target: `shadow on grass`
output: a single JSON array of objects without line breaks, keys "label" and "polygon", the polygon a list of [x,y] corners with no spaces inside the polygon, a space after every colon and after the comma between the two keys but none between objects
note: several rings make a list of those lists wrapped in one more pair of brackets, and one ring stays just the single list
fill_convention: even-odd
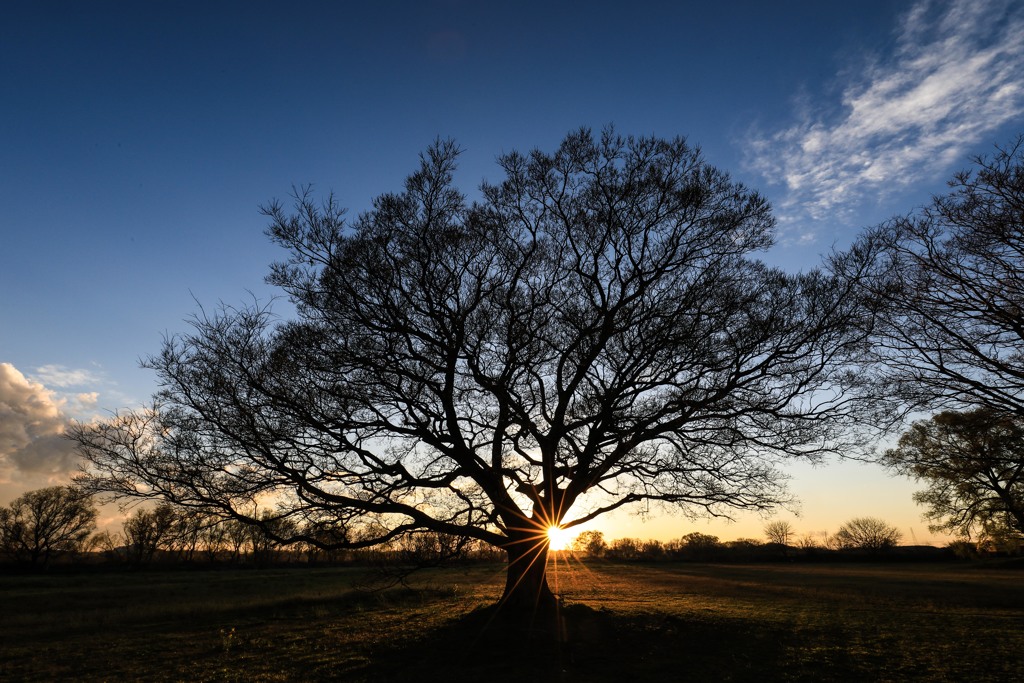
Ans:
[{"label": "shadow on grass", "polygon": [[[367,668],[360,672],[360,680],[381,682],[414,681],[475,681],[486,683],[537,681],[655,681],[700,680],[732,681],[821,680],[822,670],[812,662],[782,661],[795,636],[791,631],[766,629],[763,624],[717,619],[704,621],[657,613],[621,614],[573,604],[561,611],[562,623],[523,625],[497,619],[494,607],[479,609],[413,642],[392,644],[376,649]],[[833,660],[841,652],[831,651],[826,668],[834,672],[853,672],[852,662]]]}]

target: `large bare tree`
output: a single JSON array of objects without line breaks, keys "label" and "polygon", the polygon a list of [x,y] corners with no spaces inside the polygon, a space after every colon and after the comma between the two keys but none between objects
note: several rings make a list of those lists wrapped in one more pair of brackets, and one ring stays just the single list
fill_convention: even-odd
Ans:
[{"label": "large bare tree", "polygon": [[[968,410],[980,407],[1024,417],[1024,137],[990,156],[975,157],[975,167],[957,174],[950,183],[951,190],[917,212],[895,219],[866,232],[854,249],[862,254],[854,277],[867,296],[882,303],[872,339],[877,376],[887,387],[882,393],[900,401],[907,411],[943,409]],[[874,259],[874,277],[865,277],[864,262],[868,256]]]},{"label": "large bare tree", "polygon": [[1024,508],[1020,501],[1021,453],[1015,443],[1024,414],[1024,137],[989,156],[974,157],[974,167],[956,174],[950,183],[951,190],[921,209],[866,232],[853,249],[859,254],[853,279],[866,296],[879,304],[874,322],[871,371],[883,395],[890,397],[904,415],[943,409],[929,421],[919,421],[910,426],[896,448],[879,455],[882,462],[895,471],[924,481],[928,487],[914,498],[927,507],[932,528],[967,534],[1000,523],[1024,531]]},{"label": "large bare tree", "polygon": [[[437,142],[399,192],[378,197],[369,211],[350,222],[332,196],[320,202],[299,191],[293,210],[271,203],[269,235],[290,253],[268,278],[286,292],[296,309],[295,320],[277,321],[260,306],[199,315],[191,333],[171,338],[149,363],[163,383],[152,410],[123,414],[105,425],[79,426],[74,435],[90,465],[81,483],[93,491],[168,499],[258,523],[257,502],[306,530],[327,523],[346,527],[336,543],[357,549],[421,530],[472,537],[506,550],[509,560],[504,605],[534,609],[554,605],[545,577],[548,527],[572,527],[619,508],[659,503],[691,514],[768,509],[788,500],[775,463],[782,457],[816,457],[830,450],[858,417],[850,365],[863,351],[864,312],[844,282],[818,271],[788,275],[749,256],[773,243],[774,222],[767,202],[710,165],[682,139],[627,138],[584,131],[569,135],[555,152],[510,153],[499,158],[502,182],[482,185],[479,199],[471,203],[452,185],[458,150],[452,142]],[[317,534],[298,532],[284,539],[317,542]]]}]

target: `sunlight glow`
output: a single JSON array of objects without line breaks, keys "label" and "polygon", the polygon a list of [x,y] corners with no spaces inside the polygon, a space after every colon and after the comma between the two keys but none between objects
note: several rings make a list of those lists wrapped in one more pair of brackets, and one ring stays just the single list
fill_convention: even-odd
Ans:
[{"label": "sunlight glow", "polygon": [[547,534],[550,550],[566,550],[574,539],[574,534],[570,531],[561,528],[557,526],[550,526],[547,530]]}]

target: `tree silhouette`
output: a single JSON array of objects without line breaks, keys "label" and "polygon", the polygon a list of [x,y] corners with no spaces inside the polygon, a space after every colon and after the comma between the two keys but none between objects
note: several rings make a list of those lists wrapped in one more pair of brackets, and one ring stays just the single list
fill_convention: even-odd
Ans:
[{"label": "tree silhouette", "polygon": [[794,529],[789,522],[782,520],[775,520],[765,524],[763,530],[766,537],[769,543],[777,544],[783,546],[788,546],[795,535]]},{"label": "tree silhouette", "polygon": [[680,558],[695,561],[707,561],[719,554],[723,547],[718,537],[713,535],[696,532],[691,532],[678,539],[673,545],[675,554]]},{"label": "tree silhouette", "polygon": [[[865,233],[855,248],[861,257],[853,262],[852,278],[869,299],[880,303],[871,345],[875,353],[874,372],[885,387],[881,394],[895,398],[908,411],[918,410],[987,408],[1024,417],[1024,227],[1024,137],[989,157],[975,157],[975,168],[957,174],[950,183],[951,193],[934,198],[931,204],[915,214],[898,218]],[[874,260],[873,277],[865,277],[863,266],[869,253]]]},{"label": "tree silhouette", "polygon": [[925,483],[927,487],[914,495],[915,500],[928,508],[927,516],[934,531],[949,531],[969,536],[989,528],[1009,527],[1024,535],[1024,418],[983,408],[965,412],[945,411],[934,416],[929,420],[916,422],[900,439],[896,448],[887,450],[883,460],[895,470]]},{"label": "tree silhouette", "polygon": [[893,548],[897,545],[901,535],[898,530],[880,519],[871,517],[854,518],[842,525],[832,539],[834,544],[840,549],[858,549],[873,552],[879,552]]},{"label": "tree silhouette", "polygon": [[168,550],[178,534],[179,510],[171,504],[161,503],[153,509],[139,508],[124,520],[122,527],[128,561],[135,564],[145,565],[151,563],[158,552]]},{"label": "tree silhouette", "polygon": [[[91,466],[80,482],[92,491],[163,498],[262,525],[282,541],[320,542],[302,530],[326,521],[343,530],[339,543],[354,549],[382,543],[419,531],[466,536],[504,549],[509,559],[503,605],[531,609],[556,604],[545,580],[548,526],[574,527],[616,509],[644,502],[717,515],[732,509],[768,509],[787,500],[773,464],[781,457],[817,457],[863,416],[852,399],[849,366],[863,350],[863,312],[847,284],[817,270],[790,276],[748,256],[772,245],[774,222],[766,201],[709,165],[683,139],[623,138],[609,130],[597,138],[585,130],[569,135],[555,152],[510,153],[498,158],[504,179],[480,186],[480,200],[470,203],[452,184],[459,149],[447,140],[432,145],[400,193],[379,196],[370,210],[350,223],[332,196],[317,204],[308,191],[297,192],[293,213],[276,202],[266,207],[270,237],[290,253],[268,276],[295,304],[296,319],[278,322],[264,306],[197,315],[191,333],[168,339],[161,353],[147,361],[162,382],[152,410],[124,414],[101,426],[79,425],[73,435]],[[283,536],[252,510],[257,502],[295,522]]]},{"label": "tree silhouette", "polygon": [[72,487],[56,486],[26,492],[5,508],[0,508],[0,553],[7,553],[16,561],[36,566],[46,566],[57,553],[78,552],[95,528],[98,512],[89,496]]},{"label": "tree silhouette", "polygon": [[590,530],[579,533],[572,543],[572,550],[583,553],[591,557],[601,557],[604,553],[608,546],[605,540],[603,532],[595,530]]}]

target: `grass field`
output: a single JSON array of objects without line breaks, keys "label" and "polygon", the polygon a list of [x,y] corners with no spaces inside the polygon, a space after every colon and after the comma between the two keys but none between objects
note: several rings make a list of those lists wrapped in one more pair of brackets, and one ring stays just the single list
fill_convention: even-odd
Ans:
[{"label": "grass field", "polygon": [[0,576],[0,680],[5,681],[601,681],[1011,681],[1024,679],[1024,570],[963,564],[813,565],[578,564],[559,561],[551,565],[551,587],[564,598],[564,639],[551,638],[544,629],[530,631],[499,625],[487,607],[499,596],[504,577],[500,565],[428,571],[415,576],[411,587],[377,592],[362,591],[363,569],[107,573],[42,576]]}]

